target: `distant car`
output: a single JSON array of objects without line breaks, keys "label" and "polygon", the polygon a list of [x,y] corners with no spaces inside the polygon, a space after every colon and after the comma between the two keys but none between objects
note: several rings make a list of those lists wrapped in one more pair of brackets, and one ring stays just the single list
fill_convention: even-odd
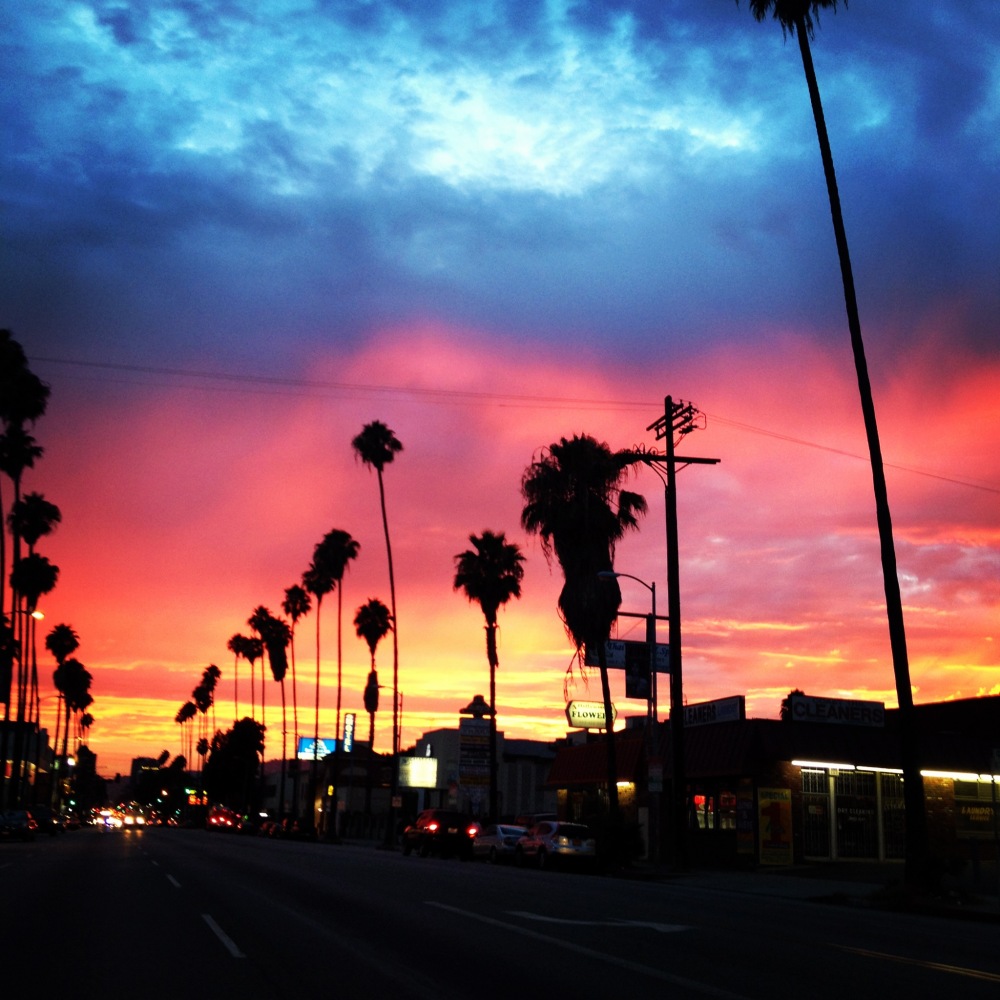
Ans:
[{"label": "distant car", "polygon": [[218,830],[228,832],[235,832],[239,829],[240,816],[232,810],[222,806],[214,806],[209,810],[206,822],[206,828],[210,830]]},{"label": "distant car", "polygon": [[533,864],[540,868],[550,867],[554,864],[574,864],[586,868],[592,868],[596,863],[597,852],[596,839],[588,827],[582,824],[556,821],[545,821],[536,825],[520,838],[515,849],[515,861],[522,866]]},{"label": "distant car", "polygon": [[31,805],[30,810],[31,816],[37,822],[38,833],[46,833],[53,836],[66,830],[65,818],[48,806],[40,805]]},{"label": "distant car", "polygon": [[514,859],[516,847],[520,838],[527,832],[526,827],[510,824],[492,824],[482,829],[473,841],[473,857],[484,858],[493,864],[510,861]]},{"label": "distant car", "polygon": [[37,823],[27,810],[11,809],[0,814],[0,839],[19,840],[25,842],[34,841],[37,830]]},{"label": "distant car", "polygon": [[122,828],[126,830],[141,829],[146,826],[146,817],[140,810],[129,809],[122,812]]},{"label": "distant car", "polygon": [[404,829],[401,848],[404,856],[416,851],[421,858],[434,854],[444,857],[457,856],[463,859],[471,859],[473,841],[480,829],[479,825],[470,815],[456,811],[436,808],[425,810],[419,814],[415,821]]}]

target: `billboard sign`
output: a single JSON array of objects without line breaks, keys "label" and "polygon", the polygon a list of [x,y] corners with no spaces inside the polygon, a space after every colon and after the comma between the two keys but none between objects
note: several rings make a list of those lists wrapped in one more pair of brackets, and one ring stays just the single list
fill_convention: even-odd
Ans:
[{"label": "billboard sign", "polygon": [[336,746],[336,739],[321,738],[317,741],[312,737],[299,736],[296,755],[298,760],[307,760],[320,759],[335,752]]},{"label": "billboard sign", "polygon": [[399,759],[399,783],[402,788],[437,788],[437,778],[438,762],[436,758],[430,757],[401,757]]}]

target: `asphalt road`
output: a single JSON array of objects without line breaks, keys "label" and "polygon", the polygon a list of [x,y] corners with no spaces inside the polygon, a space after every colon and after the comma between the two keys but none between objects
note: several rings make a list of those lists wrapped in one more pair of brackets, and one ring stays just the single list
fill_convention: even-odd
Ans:
[{"label": "asphalt road", "polygon": [[477,997],[736,997],[883,998],[993,997],[1000,995],[1000,951],[997,925],[848,908],[706,888],[680,880],[663,883],[411,857],[367,847],[299,843],[159,827],[139,832],[83,830],[26,844],[0,844],[0,942],[6,961],[0,985],[22,968],[38,983],[60,984],[56,995],[83,997],[355,997],[466,1000]]}]

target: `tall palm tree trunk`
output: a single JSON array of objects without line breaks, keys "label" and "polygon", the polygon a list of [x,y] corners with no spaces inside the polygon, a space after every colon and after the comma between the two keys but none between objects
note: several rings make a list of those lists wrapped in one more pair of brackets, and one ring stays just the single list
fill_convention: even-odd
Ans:
[{"label": "tall palm tree trunk", "polygon": [[605,643],[601,641],[598,645],[598,654],[606,727],[607,777],[608,793],[608,810],[611,829],[612,844],[618,847],[618,828],[620,819],[617,782],[618,776],[612,700],[610,690],[606,648]]},{"label": "tall palm tree trunk", "polygon": [[[366,768],[365,807],[364,807],[366,823],[370,821],[371,815],[372,765],[374,758],[374,746],[375,712],[369,712],[370,725],[369,728],[369,757]],[[374,670],[374,657],[372,657],[372,665]]]},{"label": "tall palm tree trunk", "polygon": [[490,714],[490,759],[489,818],[492,823],[497,823],[499,818],[498,805],[498,767],[496,705],[496,671],[498,664],[496,637],[497,625],[495,621],[488,621],[486,627],[488,661],[490,670],[490,692],[489,696]]},{"label": "tall palm tree trunk", "polygon": [[282,709],[282,752],[279,797],[279,817],[284,817],[286,813],[285,804],[285,793],[287,750],[287,727],[286,696],[284,678],[280,683],[281,687]]},{"label": "tall palm tree trunk", "polygon": [[316,663],[313,760],[310,774],[309,795],[309,823],[310,829],[316,829],[316,818],[315,803],[318,785],[318,750],[319,728],[320,688],[320,639],[321,597],[317,597],[316,612]]},{"label": "tall palm tree trunk", "polygon": [[796,32],[810,97],[825,175],[845,297],[845,302],[871,464],[894,677],[899,709],[901,762],[903,771],[906,844],[906,881],[912,885],[925,879],[928,846],[923,787],[920,769],[902,606],[885,475],[872,393],[861,330],[859,313],[845,228],[831,149],[804,17],[800,15],[796,21]]},{"label": "tall palm tree trunk", "polygon": [[342,604],[343,576],[337,584],[337,599],[338,603],[337,612],[337,678],[336,723],[334,761],[334,797],[333,836],[339,837],[340,815],[339,809],[340,799],[340,778],[342,743],[341,720],[342,686]]},{"label": "tall palm tree trunk", "polygon": [[384,486],[382,471],[378,470],[378,479],[381,511],[386,544],[390,589],[390,601],[393,626],[392,630],[393,650],[393,727],[392,750],[394,760],[392,790],[395,797],[398,790],[398,755],[400,742],[399,723],[398,670],[398,621],[396,607],[394,568],[386,509]]},{"label": "tall palm tree trunk", "polygon": [[393,716],[390,808],[385,840],[387,844],[395,844],[396,800],[399,790],[399,758],[400,736],[399,728],[398,629],[393,561],[387,517],[382,469],[378,469],[378,480],[381,511],[386,544],[390,589],[390,601],[393,626],[392,631],[393,653]]},{"label": "tall palm tree trunk", "polygon": [[291,662],[293,706],[293,752],[292,785],[293,806],[292,813],[293,817],[298,817],[299,807],[299,771],[300,763],[298,759],[299,731],[299,724],[297,704],[297,693],[296,660],[294,634],[294,625],[293,623],[291,641]]}]

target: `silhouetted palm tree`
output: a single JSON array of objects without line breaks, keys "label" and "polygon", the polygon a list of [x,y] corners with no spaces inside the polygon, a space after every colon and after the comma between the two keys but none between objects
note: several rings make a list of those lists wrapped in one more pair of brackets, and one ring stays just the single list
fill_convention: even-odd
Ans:
[{"label": "silhouetted palm tree", "polygon": [[[79,636],[72,627],[66,624],[59,624],[52,628],[46,638],[45,643],[46,648],[51,652],[57,663],[57,667],[61,667],[65,662],[79,647]],[[54,677],[54,683],[58,693],[58,700],[56,716],[56,723],[52,745],[54,754],[58,755],[60,729],[64,696],[62,688],[58,680]],[[56,783],[53,781],[51,802],[56,803]]]},{"label": "silhouetted palm tree", "polygon": [[256,661],[263,656],[263,644],[258,637],[244,636],[242,655],[248,664],[251,681],[251,717],[255,717],[256,708],[255,695],[255,676],[254,669]]},{"label": "silhouetted palm tree", "polygon": [[234,655],[234,721],[239,718],[238,697],[238,664],[239,660],[243,655],[244,645],[246,638],[242,634],[236,633],[228,640],[227,647]]},{"label": "silhouetted palm tree", "polygon": [[376,666],[376,650],[380,640],[392,629],[392,616],[385,604],[376,598],[371,598],[356,610],[354,622],[357,635],[364,640],[369,648],[371,667],[363,694],[364,706],[369,715],[369,750],[370,756],[366,774],[365,817],[371,817],[371,771],[374,758],[374,743],[375,715],[378,709],[379,697],[379,687]]},{"label": "silhouetted palm tree", "polygon": [[[10,577],[12,592],[20,603],[22,621],[18,678],[18,699],[16,717],[18,723],[24,723],[27,708],[28,721],[35,721],[37,704],[37,659],[36,640],[37,621],[34,615],[39,597],[54,590],[60,569],[39,553],[32,553],[15,561]],[[16,795],[26,779],[23,766],[25,761],[24,726],[19,724],[15,732],[12,775],[14,775]],[[30,699],[29,690],[36,695],[35,699]]]},{"label": "silhouetted palm tree", "polygon": [[321,659],[321,631],[320,627],[322,598],[333,589],[334,582],[328,568],[315,558],[303,575],[303,588],[315,598],[316,616],[316,659],[313,758],[310,774],[310,811],[308,820],[310,828],[315,828],[315,806],[318,772],[319,723]]},{"label": "silhouetted palm tree", "polygon": [[297,702],[296,655],[295,650],[294,633],[298,620],[311,610],[311,601],[308,593],[301,585],[293,584],[285,590],[285,595],[282,605],[282,609],[289,619],[291,626],[291,659],[293,706],[293,720],[295,753],[298,753],[299,729]]},{"label": "silhouetted palm tree", "polygon": [[89,731],[94,721],[94,716],[89,712],[84,712],[80,718],[80,727],[81,741],[86,744],[89,737]]},{"label": "silhouetted palm tree", "polygon": [[[61,514],[58,507],[45,499],[41,493],[31,492],[14,502],[7,519],[13,537],[18,537],[27,544],[29,557],[35,556],[35,546],[40,538],[50,533],[61,520]],[[30,649],[31,672],[28,697],[28,723],[37,722],[40,708],[35,641],[36,625],[34,619],[22,622],[27,628],[24,634]],[[32,607],[22,609],[29,615],[36,609]]]},{"label": "silhouetted palm tree", "polygon": [[188,701],[182,704],[175,717],[175,722],[182,727],[181,744],[181,750],[190,760],[193,755],[190,748],[193,748],[193,740],[189,734],[187,741],[189,746],[185,747],[185,725],[198,715],[198,708],[194,701]]},{"label": "silhouetted palm tree", "polygon": [[912,884],[923,882],[927,875],[928,839],[902,604],[885,476],[873,397],[866,359],[849,250],[830,142],[809,42],[814,35],[814,14],[818,22],[820,10],[837,8],[837,0],[750,0],[749,7],[756,20],[761,21],[770,15],[779,22],[785,34],[791,33],[797,39],[809,93],[825,176],[840,267],[848,322],[871,465],[894,678],[899,708],[906,836],[906,880]]},{"label": "silhouetted palm tree", "polygon": [[498,777],[496,699],[496,671],[499,665],[498,661],[496,637],[498,610],[512,598],[520,598],[524,558],[518,545],[508,542],[503,532],[497,533],[487,530],[481,536],[469,535],[473,548],[456,555],[456,571],[453,588],[463,591],[470,602],[478,603],[486,620],[486,641],[490,678],[490,773],[489,814],[492,821],[498,820]]},{"label": "silhouetted palm tree", "polygon": [[[45,412],[50,392],[49,387],[30,371],[25,353],[20,343],[14,340],[10,330],[2,329],[0,333],[0,471],[9,476],[14,484],[14,501],[18,501],[21,477],[25,468],[31,467],[43,451],[26,430],[26,425],[33,425]],[[6,535],[0,530],[0,608],[6,607],[5,589],[7,581],[6,554]],[[2,493],[0,491],[0,523],[4,522]]]},{"label": "silhouetted palm tree", "polygon": [[347,532],[340,529],[333,529],[327,533],[316,547],[314,554],[314,561],[321,561],[328,570],[337,590],[337,684],[336,717],[337,749],[341,744],[342,668],[342,611],[343,579],[351,561],[357,558],[360,548],[359,543]]},{"label": "silhouetted palm tree", "polygon": [[[380,421],[373,421],[363,427],[361,432],[351,442],[356,456],[367,466],[376,471],[379,489],[380,504],[387,554],[390,589],[390,603],[393,625],[393,678],[392,793],[393,799],[398,792],[399,768],[398,757],[400,741],[399,722],[399,685],[398,622],[392,552],[387,517],[383,473],[385,466],[393,461],[397,453],[403,451],[403,446],[389,427]],[[386,836],[392,836],[394,807],[391,807],[389,829]]]},{"label": "silhouetted palm tree", "polygon": [[266,734],[266,685],[265,681],[266,675],[266,659],[268,651],[264,639],[264,633],[272,616],[268,608],[261,605],[255,608],[246,623],[253,629],[256,638],[260,645],[260,657],[262,666],[261,685],[261,722]]},{"label": "silhouetted palm tree", "polygon": [[221,677],[221,670],[216,664],[211,664],[203,670],[202,683],[208,691],[211,698],[212,718],[212,727],[213,733],[216,728],[215,697],[214,696],[216,688]]},{"label": "silhouetted palm tree", "polygon": [[638,517],[646,512],[645,498],[622,488],[635,457],[631,452],[612,452],[608,445],[588,436],[576,436],[554,443],[526,469],[522,481],[523,508],[520,522],[527,532],[539,535],[547,560],[554,552],[564,574],[564,584],[557,602],[569,637],[574,643],[578,660],[585,646],[597,651],[606,719],[609,814],[613,824],[618,824],[617,769],[612,710],[605,645],[622,599],[616,579],[600,579],[597,574],[613,570],[614,547],[627,531],[638,528]]},{"label": "silhouetted palm tree", "polygon": [[271,616],[263,623],[262,639],[267,649],[272,678],[280,684],[282,705],[282,748],[279,799],[279,810],[283,815],[285,811],[285,787],[287,752],[287,719],[285,685],[284,681],[288,668],[287,650],[292,634],[290,625],[282,619]]},{"label": "silhouetted palm tree", "polygon": [[28,546],[29,553],[34,552],[34,547],[40,538],[51,533],[61,520],[61,513],[59,507],[45,499],[43,494],[36,492],[30,492],[14,503],[8,516],[7,521],[12,533],[19,535]]},{"label": "silhouetted palm tree", "polygon": [[[76,713],[86,708],[93,700],[89,693],[92,677],[88,670],[75,658],[69,656],[59,666],[53,676],[54,684],[63,697],[65,720],[63,732],[62,761],[68,760],[68,745],[71,713]],[[62,780],[59,780],[56,798],[57,809],[61,800]]]},{"label": "silhouetted palm tree", "polygon": [[337,592],[337,668],[336,731],[334,774],[334,784],[336,790],[335,815],[339,821],[339,813],[336,808],[339,803],[339,777],[342,742],[341,721],[342,693],[342,633],[343,579],[350,562],[357,558],[360,547],[359,543],[347,532],[340,529],[334,529],[326,533],[314,550],[314,563],[321,563],[329,573]]}]

